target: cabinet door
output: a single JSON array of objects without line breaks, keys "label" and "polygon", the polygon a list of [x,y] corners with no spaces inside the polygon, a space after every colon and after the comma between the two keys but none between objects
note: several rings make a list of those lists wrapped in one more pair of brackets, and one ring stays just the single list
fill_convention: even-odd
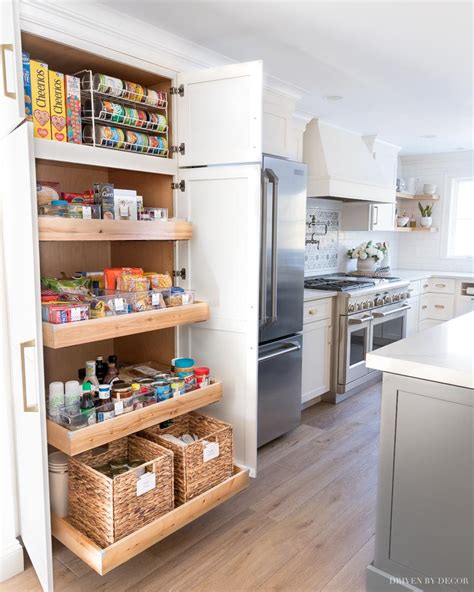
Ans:
[{"label": "cabinet door", "polygon": [[313,323],[305,324],[303,332],[303,350],[302,373],[302,404],[329,391],[330,387],[331,342],[331,323],[330,318]]},{"label": "cabinet door", "polygon": [[193,240],[179,242],[177,248],[178,268],[186,268],[186,279],[178,281],[181,286],[196,290],[197,298],[209,302],[211,313],[209,321],[180,328],[178,332],[178,355],[189,355],[195,359],[197,364],[209,366],[213,375],[222,379],[224,387],[223,400],[209,408],[209,413],[233,424],[236,461],[255,470],[257,443],[257,378],[259,289],[260,187],[260,165],[237,166],[184,169],[180,172],[180,179],[185,181],[185,191],[177,196],[177,215],[188,219],[193,225]]},{"label": "cabinet door", "polygon": [[392,204],[371,204],[371,230],[386,230],[390,231],[395,229],[395,206]]},{"label": "cabinet door", "polygon": [[406,332],[407,337],[414,334],[418,332],[419,312],[419,297],[411,297],[408,303],[412,307],[407,311]]},{"label": "cabinet door", "polygon": [[1,141],[1,161],[5,166],[2,181],[2,217],[9,338],[16,441],[18,489],[21,531],[22,540],[44,590],[52,590],[52,560],[49,497],[44,382],[43,367],[37,222],[35,167],[31,124],[24,123]]},{"label": "cabinet door", "polygon": [[202,165],[244,163],[260,162],[262,157],[262,61],[251,62],[179,74],[177,78],[178,85],[183,87],[183,96],[177,96],[177,109],[178,143],[185,143],[185,153],[179,155],[179,167]]},{"label": "cabinet door", "polygon": [[22,78],[22,67],[20,35],[18,13],[18,5],[16,0],[0,0],[0,47],[1,53],[0,57],[1,63],[0,126],[0,138],[4,137],[18,125],[25,118],[23,85]]}]

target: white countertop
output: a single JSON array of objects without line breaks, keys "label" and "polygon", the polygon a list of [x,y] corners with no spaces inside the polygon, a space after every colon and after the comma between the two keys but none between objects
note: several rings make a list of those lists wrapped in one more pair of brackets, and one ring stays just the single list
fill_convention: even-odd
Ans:
[{"label": "white countertop", "polygon": [[474,388],[474,312],[471,312],[387,346],[367,354],[366,363],[368,367],[390,373],[406,376],[468,388]]},{"label": "white countertop", "polygon": [[335,291],[317,290],[304,289],[304,301],[310,301],[333,297],[339,293]]},{"label": "white countertop", "polygon": [[404,269],[394,269],[389,273],[395,277],[399,277],[404,280],[414,281],[422,279],[426,279],[432,277],[463,280],[470,280],[474,281],[474,273],[464,272],[435,271]]}]

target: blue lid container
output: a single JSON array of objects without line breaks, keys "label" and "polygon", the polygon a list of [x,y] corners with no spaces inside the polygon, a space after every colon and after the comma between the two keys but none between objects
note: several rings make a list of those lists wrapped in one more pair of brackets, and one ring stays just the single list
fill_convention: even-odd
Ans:
[{"label": "blue lid container", "polygon": [[188,368],[193,367],[195,363],[194,359],[190,358],[179,358],[174,360],[174,366],[176,369],[183,368]]}]

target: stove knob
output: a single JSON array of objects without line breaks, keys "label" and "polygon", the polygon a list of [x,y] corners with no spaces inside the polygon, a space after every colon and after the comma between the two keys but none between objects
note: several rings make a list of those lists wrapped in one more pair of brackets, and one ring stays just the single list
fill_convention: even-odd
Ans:
[{"label": "stove knob", "polygon": [[348,307],[349,312],[354,312],[356,308],[356,305],[354,304],[350,304]]},{"label": "stove knob", "polygon": [[401,294],[394,294],[392,298],[393,303],[394,302],[398,302],[400,300]]},{"label": "stove knob", "polygon": [[368,309],[369,307],[369,301],[367,300],[363,302],[363,309]]},{"label": "stove knob", "polygon": [[363,306],[362,302],[360,302],[356,305],[357,309],[358,310],[362,310]]},{"label": "stove knob", "polygon": [[391,296],[390,296],[387,294],[386,294],[383,299],[383,303],[385,304],[389,304],[392,300]]},{"label": "stove knob", "polygon": [[374,306],[374,302],[375,301],[371,300],[366,301],[368,302],[368,307],[371,308]]},{"label": "stove knob", "polygon": [[381,295],[380,294],[376,294],[374,298],[374,302],[375,306],[379,306],[383,305],[383,299]]}]

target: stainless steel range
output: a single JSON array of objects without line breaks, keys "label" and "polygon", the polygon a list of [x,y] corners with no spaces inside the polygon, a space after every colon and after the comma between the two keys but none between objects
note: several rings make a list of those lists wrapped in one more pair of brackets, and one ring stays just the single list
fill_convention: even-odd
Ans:
[{"label": "stainless steel range", "polygon": [[354,394],[368,384],[377,381],[381,373],[370,369],[365,366],[366,353],[404,338],[406,334],[407,312],[411,307],[408,302],[409,296],[408,288],[409,282],[393,277],[363,277],[346,274],[338,274],[305,278],[305,289],[337,291],[335,318],[333,359],[334,363],[332,394],[324,396],[325,400],[337,403]]}]

